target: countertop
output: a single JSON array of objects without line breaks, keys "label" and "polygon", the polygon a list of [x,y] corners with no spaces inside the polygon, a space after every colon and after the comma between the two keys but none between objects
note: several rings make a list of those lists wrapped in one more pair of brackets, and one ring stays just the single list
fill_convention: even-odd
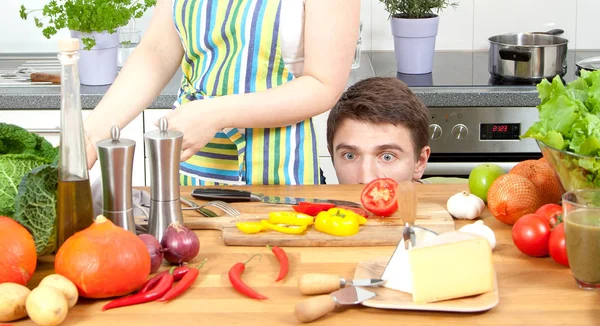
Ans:
[{"label": "countertop", "polygon": [[[360,67],[352,71],[348,82],[348,86],[362,79],[375,76],[394,76],[406,82],[416,94],[429,107],[482,107],[497,106],[532,107],[539,104],[538,94],[534,85],[492,85],[488,68],[488,51],[439,51],[435,53],[433,73],[423,75],[404,75],[396,73],[394,52],[375,52],[363,51]],[[42,86],[38,87],[0,87],[0,109],[58,109],[60,105],[60,90],[58,86],[51,87]],[[161,93],[148,108],[171,108],[176,97],[181,78],[181,71],[178,71]],[[54,54],[0,54],[0,70],[14,69],[27,59],[56,58]],[[93,109],[110,86],[89,86],[81,85],[81,101],[83,109]],[[568,66],[565,81],[572,81],[575,77],[575,62],[588,57],[600,56],[600,50],[569,50],[567,58]]]},{"label": "countertop", "polygon": [[[102,312],[101,308],[107,301],[82,300],[70,311],[63,325],[209,325],[299,325],[293,314],[294,304],[305,298],[297,289],[298,278],[305,273],[330,273],[351,279],[358,262],[390,257],[395,247],[284,247],[290,259],[290,271],[286,279],[278,283],[273,282],[277,269],[277,262],[268,248],[259,247],[229,247],[224,245],[220,231],[196,230],[200,240],[200,253],[192,263],[209,258],[194,286],[182,296],[169,303],[149,303]],[[560,325],[597,325],[600,315],[600,292],[579,290],[568,268],[560,266],[549,258],[528,257],[517,250],[511,239],[511,227],[496,221],[486,209],[480,218],[495,231],[497,245],[492,255],[499,286],[499,304],[490,310],[477,313],[462,313],[386,310],[356,306],[340,309],[313,323],[315,325]],[[336,198],[357,201],[362,189],[362,185],[321,185],[317,186],[248,186],[249,190],[275,196],[287,195]],[[249,299],[233,290],[227,276],[228,269],[237,262],[244,261],[256,253],[262,253],[262,259],[248,266],[243,276],[244,281],[270,299],[263,301]],[[451,195],[466,189],[466,185],[456,184],[417,185],[418,198],[444,205]],[[34,288],[45,275],[53,273],[52,257],[43,257],[29,285]],[[254,203],[234,203],[243,212],[268,212],[270,206]],[[13,325],[34,325],[30,320],[24,320]],[[182,187],[182,195],[188,195],[192,188]],[[456,220],[457,229],[468,222]]]}]

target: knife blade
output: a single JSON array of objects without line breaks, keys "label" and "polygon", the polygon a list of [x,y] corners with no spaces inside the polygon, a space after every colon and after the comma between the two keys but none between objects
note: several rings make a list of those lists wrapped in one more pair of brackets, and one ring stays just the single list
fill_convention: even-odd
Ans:
[{"label": "knife blade", "polygon": [[362,205],[358,203],[350,201],[331,199],[303,198],[278,196],[265,196],[260,193],[254,193],[242,190],[218,188],[195,188],[191,194],[193,198],[205,200],[221,200],[227,202],[261,202],[269,204],[274,204],[297,205],[301,202],[322,203],[330,203],[337,206],[362,207]]},{"label": "knife blade", "polygon": [[295,307],[295,314],[298,320],[304,323],[310,322],[322,317],[334,310],[337,305],[354,305],[370,299],[376,296],[376,293],[357,287],[346,287],[326,295],[316,296],[298,303]]},{"label": "knife blade", "polygon": [[311,273],[306,273],[301,276],[298,281],[298,287],[301,293],[305,295],[309,295],[329,293],[344,287],[347,285],[356,286],[378,286],[382,285],[386,282],[381,279],[361,279],[347,280],[338,276],[333,274]]}]

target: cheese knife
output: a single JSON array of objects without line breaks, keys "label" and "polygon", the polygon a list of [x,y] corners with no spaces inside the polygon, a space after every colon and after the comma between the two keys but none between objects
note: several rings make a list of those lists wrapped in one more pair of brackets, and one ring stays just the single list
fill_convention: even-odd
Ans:
[{"label": "cheese knife", "polygon": [[354,305],[370,299],[376,296],[376,293],[357,287],[346,287],[326,295],[316,296],[302,301],[296,304],[295,309],[295,314],[298,320],[304,323],[310,322],[322,317],[334,310],[337,305]]},{"label": "cheese knife", "polygon": [[378,286],[382,285],[386,282],[381,279],[361,279],[347,280],[338,276],[333,274],[309,273],[301,275],[298,281],[298,287],[301,293],[305,295],[309,295],[329,293],[344,287],[348,285],[353,286]]},{"label": "cheese knife", "polygon": [[270,204],[276,204],[297,205],[301,202],[322,203],[330,203],[337,206],[362,207],[361,204],[355,202],[342,200],[328,199],[304,198],[291,197],[273,196],[265,196],[259,193],[254,193],[247,191],[234,189],[214,188],[197,188],[192,191],[191,196],[197,199],[206,200],[221,200],[227,202],[260,202]]}]

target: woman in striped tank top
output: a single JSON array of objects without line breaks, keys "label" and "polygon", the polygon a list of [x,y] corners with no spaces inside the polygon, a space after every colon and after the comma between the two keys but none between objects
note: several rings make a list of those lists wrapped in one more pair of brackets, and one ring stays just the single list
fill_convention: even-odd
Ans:
[{"label": "woman in striped tank top", "polygon": [[146,108],[167,84],[178,68],[183,74],[174,110],[167,115],[169,128],[184,133],[180,180],[182,185],[247,184],[319,184],[319,170],[316,139],[312,117],[331,109],[345,88],[358,35],[360,0],[158,0],[151,23],[142,40],[103,99],[86,120],[88,166],[92,166],[97,156],[93,143],[109,137],[110,126],[116,124],[122,128]]}]

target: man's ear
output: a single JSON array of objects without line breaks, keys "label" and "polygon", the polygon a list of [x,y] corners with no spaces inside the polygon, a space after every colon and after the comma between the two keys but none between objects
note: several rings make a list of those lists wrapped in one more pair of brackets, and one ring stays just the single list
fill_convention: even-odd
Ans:
[{"label": "man's ear", "polygon": [[413,180],[420,180],[423,175],[427,165],[427,162],[431,152],[431,150],[429,146],[424,146],[421,150],[419,157],[415,165],[415,169],[413,175]]}]

